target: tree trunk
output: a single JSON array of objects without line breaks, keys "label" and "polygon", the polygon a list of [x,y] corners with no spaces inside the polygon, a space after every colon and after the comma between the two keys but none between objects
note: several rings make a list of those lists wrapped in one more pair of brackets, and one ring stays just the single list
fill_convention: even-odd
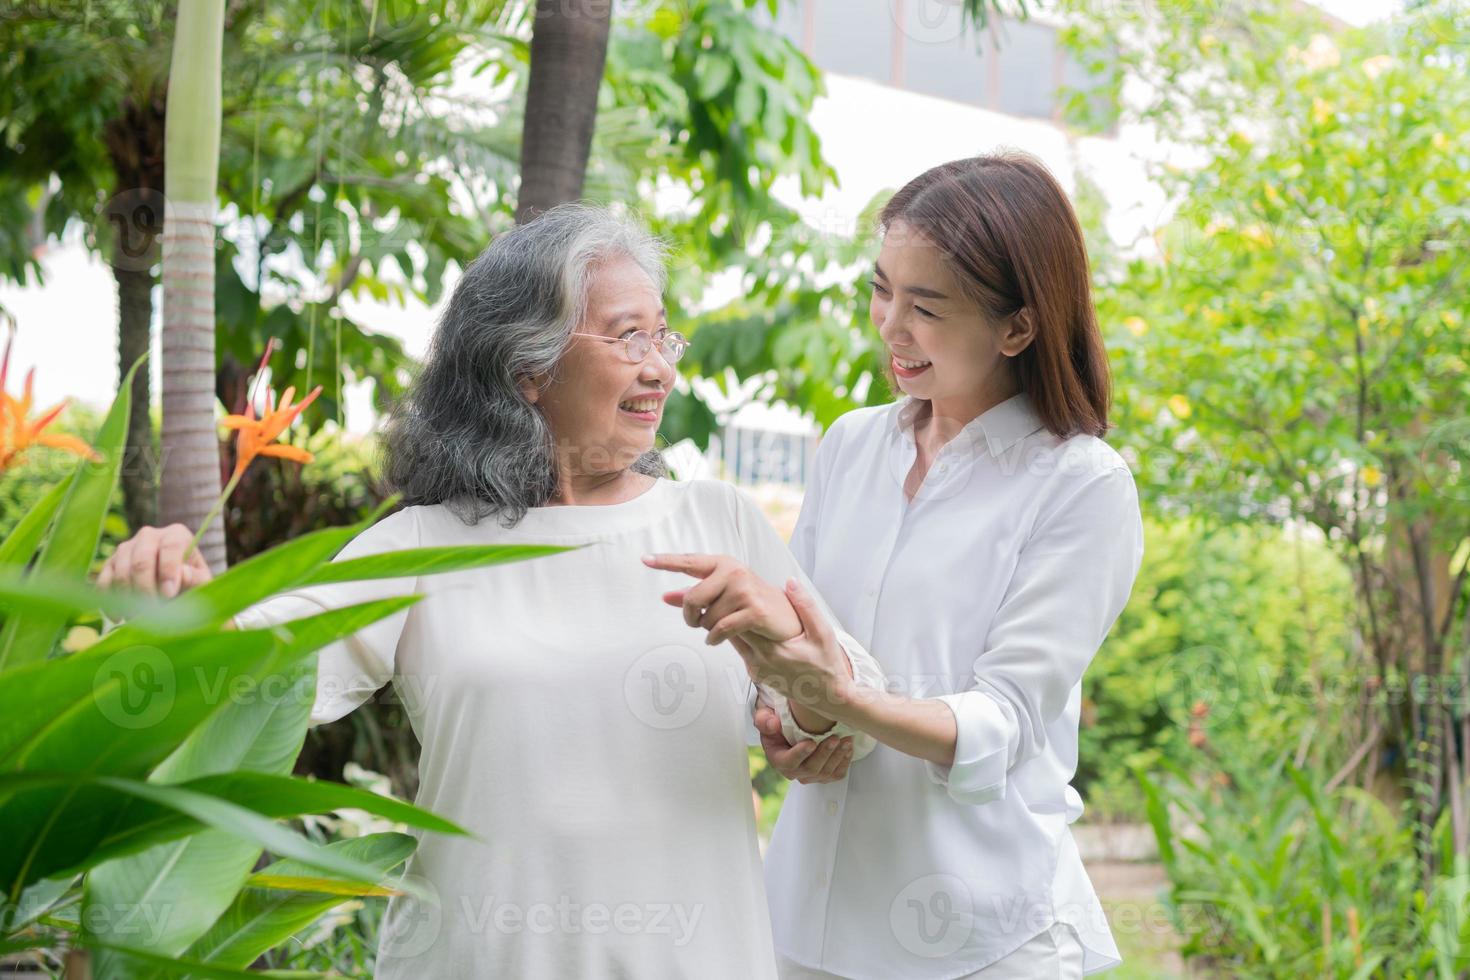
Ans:
[{"label": "tree trunk", "polygon": [[[153,307],[152,289],[156,282],[153,267],[159,260],[165,213],[164,196],[165,92],[160,88],[140,100],[128,99],[119,116],[103,127],[103,137],[115,178],[115,192],[104,208],[98,228],[99,237],[105,238],[118,293],[118,345],[119,379],[123,378],[136,360],[150,350]],[[158,470],[151,420],[151,371],[146,364],[134,377],[124,455],[120,476],[126,518],[132,530],[156,522]]]},{"label": "tree trunk", "polygon": [[598,94],[606,60],[612,0],[538,0],[530,51],[530,66],[520,162],[521,179],[516,218],[519,224],[556,205],[581,197],[596,119]]},{"label": "tree trunk", "polygon": [[[151,420],[151,371],[146,363],[133,377],[129,420],[120,479],[123,492],[125,515],[131,531],[157,522],[157,477]],[[150,350],[153,276],[150,270],[127,269],[113,266],[118,293],[118,347],[119,377],[123,378],[135,361]]]},{"label": "tree trunk", "polygon": [[[214,220],[217,194],[220,133],[221,59],[224,0],[181,0],[178,10],[169,82],[166,135],[168,219],[165,226],[163,264],[164,304],[162,343],[163,428],[160,521],[198,528],[221,491],[221,467],[215,410]],[[217,520],[205,531],[199,550],[216,574],[226,565],[223,524]]]}]

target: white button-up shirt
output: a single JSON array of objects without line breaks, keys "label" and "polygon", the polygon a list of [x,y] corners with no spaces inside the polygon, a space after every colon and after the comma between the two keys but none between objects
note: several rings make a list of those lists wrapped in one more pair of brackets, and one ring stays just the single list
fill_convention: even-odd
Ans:
[{"label": "white button-up shirt", "polygon": [[1125,461],[1105,441],[1086,434],[1058,440],[1044,426],[1024,392],[984,412],[941,449],[911,503],[902,488],[916,457],[913,420],[926,403],[913,399],[855,411],[838,420],[823,439],[791,545],[797,559],[844,626],[882,664],[893,692],[944,701],[956,715],[958,737],[953,767],[937,766],[882,745],[835,783],[791,786],[765,858],[776,948],[797,963],[852,978],[948,980],[988,966],[1060,920],[1076,927],[1085,948],[1084,971],[1096,972],[1122,962],[1104,914],[1078,856],[1068,825],[1084,811],[1080,796],[1069,784],[1076,771],[1082,675],[1127,601],[1142,558],[1142,525],[1134,481]]}]

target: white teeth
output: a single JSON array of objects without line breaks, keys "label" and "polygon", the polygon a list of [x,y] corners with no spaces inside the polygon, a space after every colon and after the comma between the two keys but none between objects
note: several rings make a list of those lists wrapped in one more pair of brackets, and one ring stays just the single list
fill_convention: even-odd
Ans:
[{"label": "white teeth", "polygon": [[895,357],[895,362],[906,369],[914,370],[919,368],[928,366],[932,362],[924,361],[908,361]]},{"label": "white teeth", "polygon": [[657,399],[644,400],[620,403],[619,407],[626,410],[639,413],[655,411],[657,410],[659,403]]}]

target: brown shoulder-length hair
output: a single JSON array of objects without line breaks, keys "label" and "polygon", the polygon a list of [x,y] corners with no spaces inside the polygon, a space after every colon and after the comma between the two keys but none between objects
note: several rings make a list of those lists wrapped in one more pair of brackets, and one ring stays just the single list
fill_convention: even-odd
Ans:
[{"label": "brown shoulder-length hair", "polygon": [[1008,150],[940,164],[912,180],[893,196],[879,215],[880,230],[886,235],[900,222],[936,245],[969,296],[991,322],[998,323],[1027,309],[1035,324],[1034,340],[1011,364],[1022,390],[1029,395],[1045,427],[1062,439],[1081,431],[1101,438],[1109,429],[1110,381],[1108,364],[1092,300],[1087,252],[1079,222],[1064,191],[1044,165],[1030,154]]}]

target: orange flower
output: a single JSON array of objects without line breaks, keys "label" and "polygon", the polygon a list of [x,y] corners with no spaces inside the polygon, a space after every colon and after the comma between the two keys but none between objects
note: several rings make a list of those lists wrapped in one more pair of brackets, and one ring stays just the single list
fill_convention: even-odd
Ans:
[{"label": "orange flower", "polygon": [[19,462],[20,455],[33,446],[56,448],[96,461],[101,457],[82,440],[76,437],[59,433],[47,433],[43,431],[59,416],[66,404],[65,400],[44,412],[35,420],[28,419],[33,400],[34,367],[27,373],[21,397],[17,399],[5,391],[11,348],[11,340],[7,340],[5,352],[0,361],[0,474]]},{"label": "orange flower", "polygon": [[322,386],[318,385],[300,402],[292,406],[291,401],[295,391],[294,387],[288,387],[282,396],[279,406],[273,406],[269,390],[267,394],[267,411],[262,419],[254,418],[254,403],[247,403],[247,415],[228,414],[221,422],[225,427],[238,430],[237,447],[237,462],[232,480],[239,477],[256,456],[273,456],[307,463],[312,461],[313,455],[302,448],[274,442],[321,392]]}]

